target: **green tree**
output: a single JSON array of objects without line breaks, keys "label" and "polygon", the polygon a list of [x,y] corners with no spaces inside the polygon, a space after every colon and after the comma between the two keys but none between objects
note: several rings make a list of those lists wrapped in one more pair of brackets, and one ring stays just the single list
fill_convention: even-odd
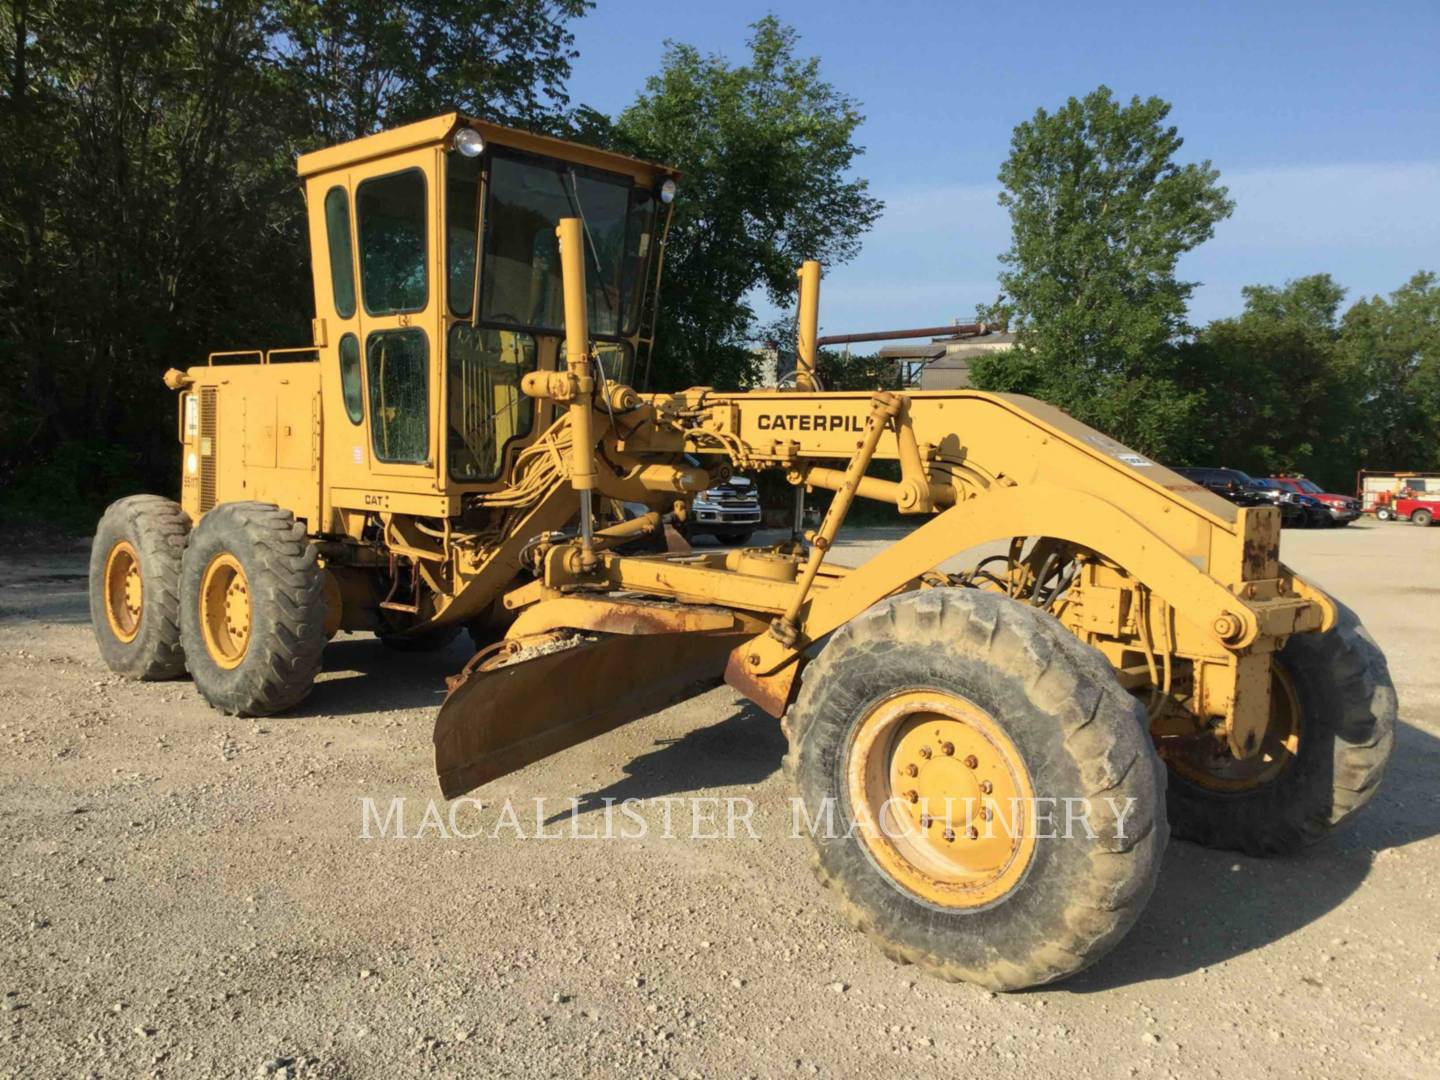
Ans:
[{"label": "green tree", "polygon": [[1338,324],[1340,309],[1346,290],[1327,273],[1319,273],[1286,282],[1283,286],[1250,285],[1243,288],[1244,307],[1243,318],[1255,322],[1288,323],[1304,327],[1332,340],[1338,336]]},{"label": "green tree", "polygon": [[1175,340],[1186,331],[1186,306],[1193,287],[1175,276],[1179,256],[1207,239],[1233,208],[1210,162],[1181,165],[1174,160],[1184,141],[1166,121],[1171,105],[1155,97],[1121,105],[1104,85],[1083,99],[1072,98],[1054,114],[1043,109],[1015,128],[1010,155],[1000,169],[1000,202],[1012,215],[1012,245],[1002,257],[1005,307],[1019,336],[1019,349],[978,360],[973,370],[978,385],[1035,394],[1147,452],[1164,458],[1182,452],[1191,442],[1199,395],[1185,393],[1175,381]]},{"label": "green tree", "polygon": [[660,73],[650,78],[638,100],[616,120],[615,144],[638,155],[672,164],[684,170],[665,258],[665,286],[652,381],[659,389],[701,384],[736,386],[754,377],[751,347],[756,317],[749,298],[759,289],[782,308],[793,302],[796,267],[811,257],[832,265],[852,258],[882,206],[850,171],[862,151],[853,138],[862,120],[857,103],[821,78],[818,59],[798,57],[796,32],[769,16],[752,25],[748,62],[737,66],[687,45],[668,43]]},{"label": "green tree", "polygon": [[165,368],[199,363],[211,349],[308,343],[310,309],[304,202],[294,168],[295,153],[458,104],[489,115],[558,127],[564,116],[564,84],[573,52],[565,23],[586,9],[585,0],[414,0],[402,6],[289,0],[136,0],[121,4],[60,0],[0,0],[0,361],[9,376],[5,410],[0,410],[0,511],[88,527],[103,504],[126,490],[173,492],[176,479],[173,398],[158,382]]},{"label": "green tree", "polygon": [[1387,298],[1376,296],[1358,301],[1343,317],[1340,332],[1340,351],[1362,385],[1358,425],[1361,463],[1364,467],[1423,470],[1440,468],[1440,281],[1434,273],[1421,271]]},{"label": "green tree", "polygon": [[1214,321],[1179,349],[1180,361],[1175,377],[1183,388],[1200,396],[1203,437],[1192,449],[1188,461],[1197,464],[1219,463],[1263,475],[1279,472],[1304,472],[1331,486],[1349,487],[1355,454],[1352,436],[1359,387],[1351,366],[1345,363],[1337,344],[1339,333],[1338,315],[1345,291],[1326,273],[1288,281],[1282,286],[1255,285],[1244,287],[1245,309],[1239,317]]},{"label": "green tree", "polygon": [[173,0],[142,0],[122,5],[13,0],[0,15],[0,43],[10,60],[0,115],[0,322],[16,403],[0,420],[0,470],[41,513],[83,518],[94,503],[168,464],[165,489],[174,488],[173,399],[158,383],[166,366],[193,363],[224,342],[303,341],[308,315],[292,298],[307,293],[298,227],[303,218],[288,150],[295,145],[280,92],[265,64],[266,43],[259,0],[196,4]]},{"label": "green tree", "polygon": [[295,92],[309,127],[324,145],[356,138],[384,128],[458,108],[478,116],[540,129],[557,126],[568,100],[565,85],[575,53],[568,23],[591,7],[589,0],[404,0],[393,4],[367,0],[271,0],[268,16],[274,61]]}]

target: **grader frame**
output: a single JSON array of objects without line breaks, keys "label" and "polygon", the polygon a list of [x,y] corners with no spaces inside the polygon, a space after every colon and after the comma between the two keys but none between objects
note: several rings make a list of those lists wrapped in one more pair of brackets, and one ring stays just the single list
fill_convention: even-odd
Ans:
[{"label": "grader frame", "polygon": [[[1341,608],[1279,561],[1279,511],[1238,507],[1040,401],[979,391],[825,392],[816,373],[820,266],[801,266],[795,388],[639,394],[629,383],[652,343],[675,170],[451,114],[304,156],[316,309],[311,347],[225,354],[165,378],[180,393],[181,506],[147,495],[115,504],[97,530],[91,584],[97,639],[112,667],[146,679],[189,671],[216,707],[249,715],[288,708],[310,691],[325,639],[342,630],[373,630],[399,649],[444,643],[463,626],[484,646],[452,680],[433,735],[441,791],[450,798],[644,714],[720,677],[785,725],[800,788],[823,796],[839,783],[856,819],[873,823],[872,795],[895,786],[924,843],[870,837],[863,867],[854,849],[822,844],[821,871],[842,886],[887,951],[952,976],[1010,988],[1063,976],[1109,947],[1148,895],[1165,837],[1164,781],[1150,768],[1157,752],[1185,782],[1185,835],[1247,850],[1292,850],[1369,799],[1388,755],[1395,710],[1382,658]],[[1044,853],[1029,835],[989,848],[973,827],[935,831],[929,793],[1017,797],[1068,776],[1071,786],[1141,804],[1148,825],[1128,839],[1118,818],[1091,845]],[[764,548],[698,552],[677,541],[693,496],[735,471],[782,470],[797,494],[790,540]],[[832,557],[855,498],[885,502],[922,523],[877,556],[851,569]],[[893,887],[910,903],[992,922],[1020,963],[993,951],[967,922],[937,955],[910,908],[887,928]],[[1085,916],[1067,899],[1021,889],[1034,861],[1089,889]],[[804,492],[831,495],[821,524],[803,531]],[[856,705],[874,686],[894,684],[870,705]],[[865,866],[889,868],[880,893]],[[1017,922],[985,914],[1003,901]],[[824,673],[801,688],[807,664]]]}]

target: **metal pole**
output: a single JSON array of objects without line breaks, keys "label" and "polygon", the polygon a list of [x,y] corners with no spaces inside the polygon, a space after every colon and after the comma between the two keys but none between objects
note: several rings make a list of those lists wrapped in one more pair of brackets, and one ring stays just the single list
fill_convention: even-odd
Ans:
[{"label": "metal pole", "polygon": [[822,268],[817,260],[806,260],[797,273],[799,280],[799,306],[797,322],[797,347],[796,386],[799,391],[814,391],[818,386],[815,376],[817,352],[819,288]]},{"label": "metal pole", "polygon": [[817,533],[813,538],[807,560],[803,567],[791,600],[784,614],[771,623],[771,634],[789,647],[798,639],[799,614],[824,559],[842,525],[883,433],[890,421],[898,416],[905,400],[899,395],[880,391],[873,398],[862,441],[850,462]]},{"label": "metal pole", "polygon": [[559,242],[565,315],[567,371],[570,377],[571,485],[580,495],[580,530],[583,568],[590,569],[596,564],[593,542],[592,492],[597,483],[592,412],[595,384],[588,329],[582,223],[579,218],[561,218],[556,231]]},{"label": "metal pole", "polygon": [[903,329],[832,335],[816,339],[817,348],[831,345],[920,338],[927,337],[946,339],[981,336],[997,329],[997,324],[975,323],[934,327]]},{"label": "metal pole", "polygon": [[804,520],[805,498],[805,484],[802,482],[795,485],[793,508],[792,531],[791,542],[792,550],[798,553],[804,550]]}]

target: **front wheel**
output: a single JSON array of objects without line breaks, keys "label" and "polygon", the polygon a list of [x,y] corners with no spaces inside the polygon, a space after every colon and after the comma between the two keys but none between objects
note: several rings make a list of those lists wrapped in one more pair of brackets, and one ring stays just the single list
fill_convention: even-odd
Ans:
[{"label": "front wheel", "polygon": [[1165,775],[1149,742],[1143,708],[1122,689],[1105,658],[1067,633],[1049,616],[1003,596],[971,590],[933,588],[882,601],[839,630],[805,673],[801,693],[787,722],[792,747],[787,760],[815,847],[817,874],[838,893],[844,914],[892,959],[914,963],[937,975],[1002,990],[1015,990],[1063,978],[1094,962],[1128,932],[1152,891],[1168,834],[1164,802]]},{"label": "front wheel", "polygon": [[1385,521],[1389,521],[1394,520],[1395,516],[1393,510],[1388,507],[1383,506],[1376,509],[1375,515],[1378,520]]},{"label": "front wheel", "polygon": [[1392,751],[1396,718],[1396,697],[1383,654],[1351,610],[1340,604],[1337,625],[1324,634],[1294,634],[1272,662],[1271,718],[1258,754],[1238,761],[1217,746],[1170,757],[1169,817],[1175,836],[1215,848],[1238,850],[1257,856],[1291,853],[1325,836],[1367,802],[1377,790]]},{"label": "front wheel", "polygon": [[231,715],[258,716],[273,714],[298,704],[309,692],[318,673],[326,639],[323,576],[303,526],[286,510],[262,502],[225,503],[207,513],[193,532],[185,554],[181,578],[181,631],[188,668],[200,693],[213,707]]}]

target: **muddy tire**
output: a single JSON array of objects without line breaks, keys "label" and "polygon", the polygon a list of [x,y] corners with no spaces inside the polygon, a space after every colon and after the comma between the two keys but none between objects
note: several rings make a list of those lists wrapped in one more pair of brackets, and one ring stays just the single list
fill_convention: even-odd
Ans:
[{"label": "muddy tire", "polygon": [[[1168,835],[1164,800],[1165,774],[1150,744],[1143,708],[1122,689],[1105,659],[1037,610],[996,594],[960,589],[930,589],[882,601],[839,630],[808,669],[786,727],[792,741],[787,767],[811,823],[832,806],[835,826],[812,830],[817,875],[837,895],[844,915],[894,960],[916,964],[936,976],[1014,991],[1063,978],[1093,963],[1129,931],[1152,892]],[[1019,800],[1069,799],[1088,812],[1089,830],[1076,825],[1070,838],[1035,839],[1026,852],[1020,830],[1010,830],[1011,854],[951,872],[950,860],[963,860],[993,838],[960,821],[937,836],[933,824],[921,830],[910,861],[866,826],[868,793],[890,775],[899,788],[925,782],[933,766],[937,778],[958,792],[970,781],[982,792],[1017,791]],[[976,724],[976,739],[921,746],[908,764],[900,758],[917,735],[932,742],[951,730],[970,736],[965,723]],[[870,735],[877,721],[894,724],[886,758],[884,736]],[[964,723],[926,711],[930,695]],[[898,722],[887,719],[917,700],[922,710]],[[914,791],[896,791],[901,813]],[[995,767],[984,756],[1008,759],[1009,767]]]},{"label": "muddy tire", "polygon": [[265,716],[294,706],[307,696],[320,669],[321,655],[326,641],[323,578],[314,548],[307,540],[304,528],[289,512],[262,502],[225,503],[206,514],[191,535],[181,574],[181,629],[187,664],[201,695],[216,709],[232,715]]},{"label": "muddy tire", "polygon": [[1424,509],[1418,509],[1412,513],[1409,520],[1413,524],[1423,527],[1427,527],[1431,525],[1433,521],[1433,515],[1431,511]]},{"label": "muddy tire", "polygon": [[177,503],[159,496],[139,495],[122,499],[110,505],[97,525],[89,566],[89,595],[92,623],[100,655],[110,669],[131,679],[156,680],[175,678],[185,673],[185,662],[180,633],[180,581],[182,560],[192,521]]},{"label": "muddy tire", "polygon": [[1338,624],[1325,634],[1294,634],[1276,657],[1299,711],[1298,748],[1286,757],[1275,775],[1260,785],[1239,790],[1218,790],[1213,778],[1173,761],[1169,787],[1169,817],[1174,835],[1208,847],[1241,851],[1254,856],[1289,854],[1323,838],[1372,798],[1380,784],[1393,747],[1397,702],[1385,657],[1351,610],[1339,604]]}]

